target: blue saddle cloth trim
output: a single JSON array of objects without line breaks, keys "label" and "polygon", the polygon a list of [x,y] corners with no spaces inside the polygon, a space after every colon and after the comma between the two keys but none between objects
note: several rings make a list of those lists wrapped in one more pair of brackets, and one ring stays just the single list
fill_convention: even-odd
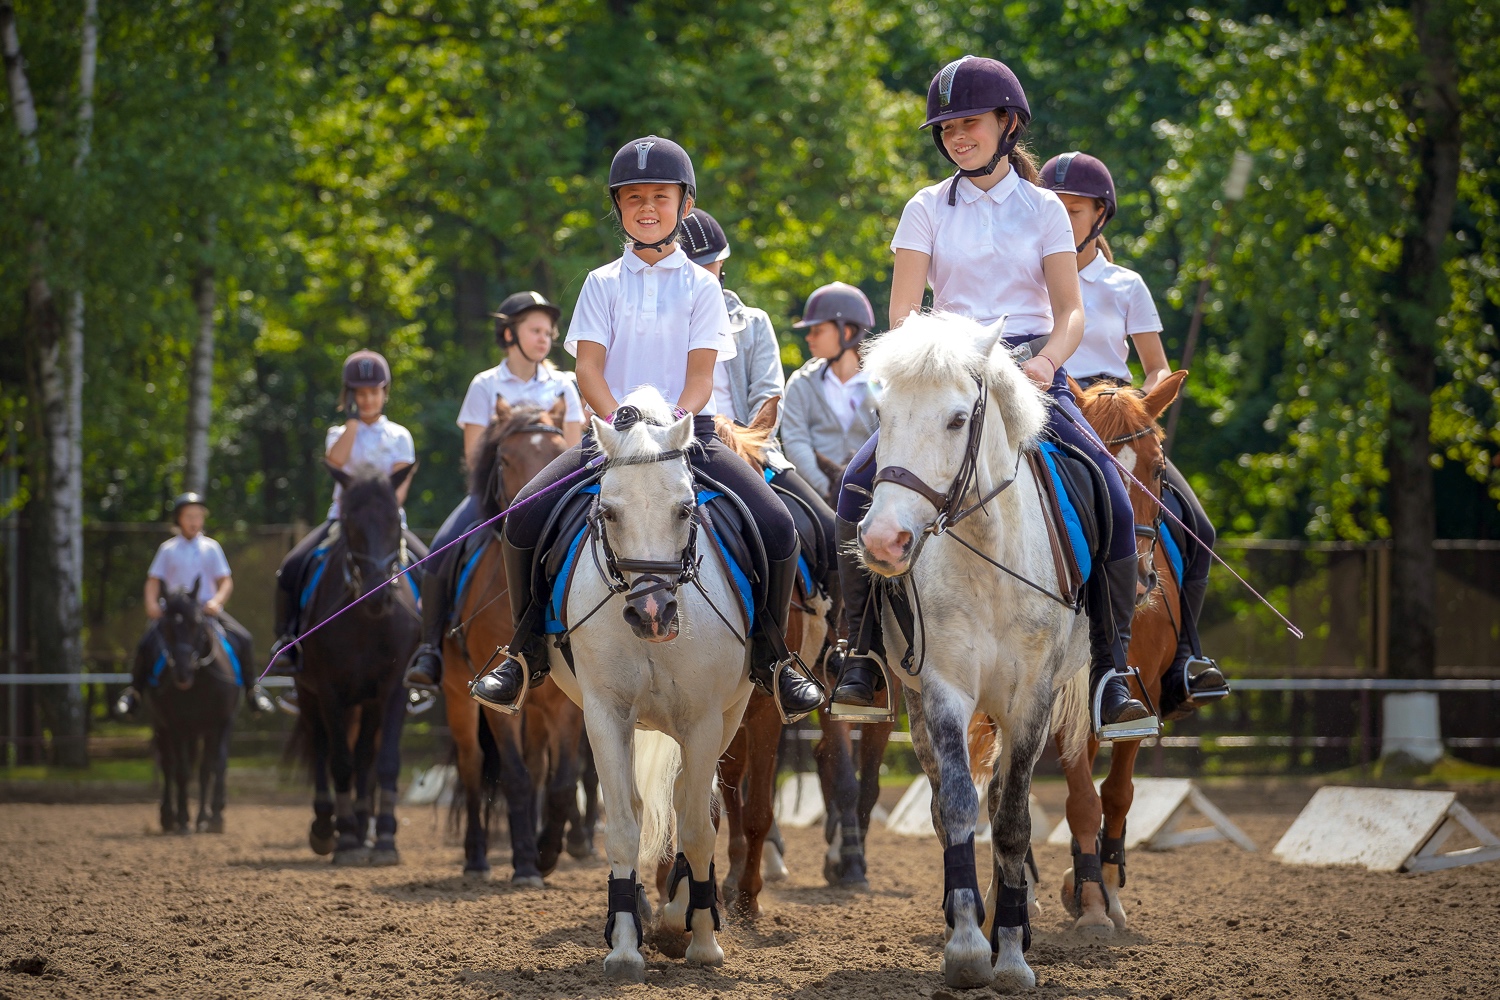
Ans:
[{"label": "blue saddle cloth trim", "polygon": [[479,560],[489,544],[490,539],[486,538],[479,544],[461,569],[454,596],[453,607],[457,608],[461,607],[464,594],[471,575]]},{"label": "blue saddle cloth trim", "polygon": [[1176,580],[1180,586],[1184,578],[1185,562],[1181,549],[1175,536],[1170,527],[1163,523],[1161,527],[1160,536],[1161,542],[1170,562]]},{"label": "blue saddle cloth trim", "polygon": [[[225,651],[232,668],[236,684],[243,686],[243,669],[239,658],[225,635],[215,629],[215,635]],[[166,666],[166,656],[164,650],[159,655],[151,670],[148,680],[148,686],[155,687],[159,685],[161,676]]]},{"label": "blue saddle cloth trim", "polygon": [[[741,601],[748,625],[746,630],[752,630],[754,626],[754,601],[752,588],[747,574],[734,558],[716,530],[712,532],[714,540],[730,569],[731,576]],[[699,490],[695,496],[698,507],[724,495],[717,491]]]},{"label": "blue saddle cloth trim", "polygon": [[1087,580],[1090,576],[1092,567],[1092,553],[1075,505],[1075,500],[1068,492],[1056,466],[1058,447],[1050,441],[1041,441],[1040,446],[1052,478],[1054,490],[1058,498],[1067,537],[1083,579]]},{"label": "blue saddle cloth trim", "polygon": [[327,556],[330,546],[326,541],[312,552],[313,570],[299,597],[298,606],[299,610],[305,608],[320,581],[327,564]]}]

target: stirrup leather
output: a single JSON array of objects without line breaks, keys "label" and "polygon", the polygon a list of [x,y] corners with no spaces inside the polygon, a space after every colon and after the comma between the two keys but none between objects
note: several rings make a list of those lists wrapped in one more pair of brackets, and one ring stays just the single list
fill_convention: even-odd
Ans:
[{"label": "stirrup leather", "polygon": [[794,669],[823,692],[823,699],[827,699],[827,692],[823,685],[814,677],[796,652],[788,650],[786,657],[777,661],[772,670],[771,682],[770,686],[774,704],[782,720],[783,725],[789,725],[802,720],[815,711],[816,707],[805,712],[789,715],[782,705],[780,681],[784,670]]},{"label": "stirrup leather", "polygon": [[1132,676],[1132,671],[1116,669],[1113,673],[1102,676],[1093,691],[1091,709],[1095,738],[1101,742],[1140,740],[1157,736],[1160,729],[1159,719],[1154,713],[1142,719],[1114,723],[1106,725],[1102,723],[1102,703],[1104,689],[1112,676],[1125,680]]},{"label": "stirrup leather", "polygon": [[[884,657],[871,649],[858,657],[874,662],[882,674],[886,704],[868,706],[830,701],[828,709],[829,718],[834,721],[858,724],[871,724],[894,723],[896,719],[895,684]],[[835,646],[842,663],[848,656],[848,641],[840,638]],[[839,680],[835,677],[834,684],[836,689]]]},{"label": "stirrup leather", "polygon": [[481,701],[473,695],[473,690],[479,679],[489,674],[488,668],[482,672],[469,684],[470,696],[483,705],[506,715],[518,715],[523,708],[531,686],[531,669],[523,653],[518,650],[513,651],[509,645],[498,647],[491,657],[491,662],[498,658],[502,664],[508,659],[514,659],[521,667],[522,682],[520,692],[514,702],[509,704],[493,703]]}]

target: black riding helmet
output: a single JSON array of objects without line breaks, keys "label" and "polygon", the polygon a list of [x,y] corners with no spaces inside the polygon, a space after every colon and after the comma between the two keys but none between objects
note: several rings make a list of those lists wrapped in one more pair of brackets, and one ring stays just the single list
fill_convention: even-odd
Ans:
[{"label": "black riding helmet", "polygon": [[965,176],[988,176],[1008,156],[1031,119],[1029,104],[1018,78],[1005,64],[995,59],[965,55],[945,66],[931,81],[927,101],[927,118],[921,128],[931,128],[934,143],[945,158],[957,165],[943,142],[941,123],[955,119],[979,116],[994,111],[1004,111],[1006,117],[1001,140],[994,155],[985,167],[969,170],[960,168],[949,190],[948,205],[955,205],[957,178]]},{"label": "black riding helmet", "polygon": [[876,323],[872,306],[866,295],[858,287],[836,280],[817,289],[807,299],[801,320],[793,324],[793,329],[806,329],[831,320],[839,325],[841,352],[857,347],[874,327]]},{"label": "black riding helmet", "polygon": [[694,208],[681,222],[683,249],[694,264],[705,265],[724,260],[732,254],[726,235],[718,222],[708,213],[699,208]]},{"label": "black riding helmet", "polygon": [[206,514],[207,509],[205,497],[200,493],[189,491],[178,495],[173,502],[171,514],[171,520],[174,525],[180,525],[180,513],[184,507],[194,505],[203,506]]},{"label": "black riding helmet", "polygon": [[[513,332],[515,327],[526,314],[533,311],[541,311],[548,315],[555,326],[560,318],[560,309],[539,292],[533,291],[522,291],[507,296],[491,316],[496,319],[496,342],[504,350],[513,345],[506,335],[508,331]],[[541,359],[530,359],[528,354],[528,360],[539,364]]]},{"label": "black riding helmet", "polygon": [[1094,225],[1085,240],[1076,249],[1080,252],[1100,234],[1105,226],[1116,214],[1117,202],[1115,189],[1110,172],[1102,161],[1088,154],[1074,151],[1054,156],[1042,168],[1040,174],[1041,185],[1057,193],[1092,198],[1103,202],[1105,211],[1103,218]]},{"label": "black riding helmet", "polygon": [[343,379],[344,387],[341,406],[347,410],[353,407],[353,389],[369,387],[388,387],[391,381],[391,373],[389,365],[385,358],[377,352],[369,350],[361,350],[353,353],[346,360],[343,366]]},{"label": "black riding helmet", "polygon": [[652,134],[622,146],[612,159],[608,185],[617,218],[623,227],[623,220],[618,201],[618,190],[625,185],[658,183],[681,185],[684,193],[674,229],[661,239],[649,244],[636,244],[637,249],[657,250],[676,240],[682,224],[688,197],[696,197],[696,183],[693,165],[687,152],[675,142]]}]

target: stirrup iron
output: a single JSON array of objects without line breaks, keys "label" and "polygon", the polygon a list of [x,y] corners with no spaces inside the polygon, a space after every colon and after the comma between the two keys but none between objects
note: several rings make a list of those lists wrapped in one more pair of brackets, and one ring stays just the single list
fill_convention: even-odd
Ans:
[{"label": "stirrup iron", "polygon": [[[516,715],[522,711],[531,686],[531,669],[523,653],[518,650],[513,652],[510,645],[497,647],[489,662],[493,662],[498,658],[502,663],[507,659],[513,659],[520,664],[522,676],[520,692],[514,702],[507,705],[478,702],[483,707],[487,707],[506,715]],[[487,676],[490,671],[487,663],[486,669],[481,671],[469,685],[470,695],[473,699],[473,689],[480,678]]]},{"label": "stirrup iron", "polygon": [[[892,723],[896,722],[895,689],[894,680],[883,656],[871,650],[860,657],[873,661],[882,673],[887,704],[867,706],[830,701],[827,711],[830,719],[834,721],[858,724],[875,724]],[[839,639],[835,648],[842,660],[848,657],[848,640]],[[834,678],[835,689],[839,678]]]},{"label": "stirrup iron", "polygon": [[1102,703],[1104,690],[1111,676],[1126,680],[1133,676],[1133,671],[1117,669],[1112,674],[1103,676],[1094,688],[1091,704],[1091,722],[1094,727],[1094,738],[1101,742],[1126,741],[1140,740],[1158,736],[1160,731],[1159,717],[1153,714],[1141,719],[1107,724],[1102,723]]},{"label": "stirrup iron", "polygon": [[770,685],[774,704],[784,726],[801,721],[813,712],[816,708],[790,717],[783,707],[781,699],[780,679],[783,672],[789,669],[795,669],[822,691],[826,700],[827,690],[810,672],[797,652],[788,650],[787,657],[778,661],[773,668]]},{"label": "stirrup iron", "polygon": [[1197,655],[1188,658],[1184,666],[1185,676],[1185,684],[1188,694],[1188,701],[1199,707],[1227,696],[1232,692],[1226,677],[1225,688],[1201,692],[1193,692],[1191,684],[1198,675],[1209,669],[1221,669],[1215,660]]}]

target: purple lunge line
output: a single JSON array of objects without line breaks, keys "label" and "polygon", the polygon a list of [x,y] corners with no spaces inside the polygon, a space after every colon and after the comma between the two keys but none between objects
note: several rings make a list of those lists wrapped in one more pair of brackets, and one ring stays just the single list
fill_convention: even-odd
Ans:
[{"label": "purple lunge line", "polygon": [[[493,517],[475,526],[443,546],[404,568],[376,587],[340,608],[336,612],[295,638],[290,645],[297,646],[308,637],[350,609],[448,549],[458,544],[471,535],[494,524],[510,513],[540,498],[604,463],[605,456],[599,455],[587,462],[584,466],[531,496],[514,504]],[[265,677],[270,668],[270,661],[257,678],[257,683]]]},{"label": "purple lunge line", "polygon": [[1263,596],[1211,548],[1207,545],[1160,500],[1136,478],[1126,466],[1108,449],[1094,432],[1091,426],[1081,425],[1064,407],[1058,406],[1054,408],[1076,426],[1090,434],[1123,475],[1133,483],[1149,498],[1161,508],[1162,512],[1203,548],[1260,602],[1264,604],[1284,623],[1291,634],[1298,639],[1304,639],[1304,633],[1267,599]]}]

